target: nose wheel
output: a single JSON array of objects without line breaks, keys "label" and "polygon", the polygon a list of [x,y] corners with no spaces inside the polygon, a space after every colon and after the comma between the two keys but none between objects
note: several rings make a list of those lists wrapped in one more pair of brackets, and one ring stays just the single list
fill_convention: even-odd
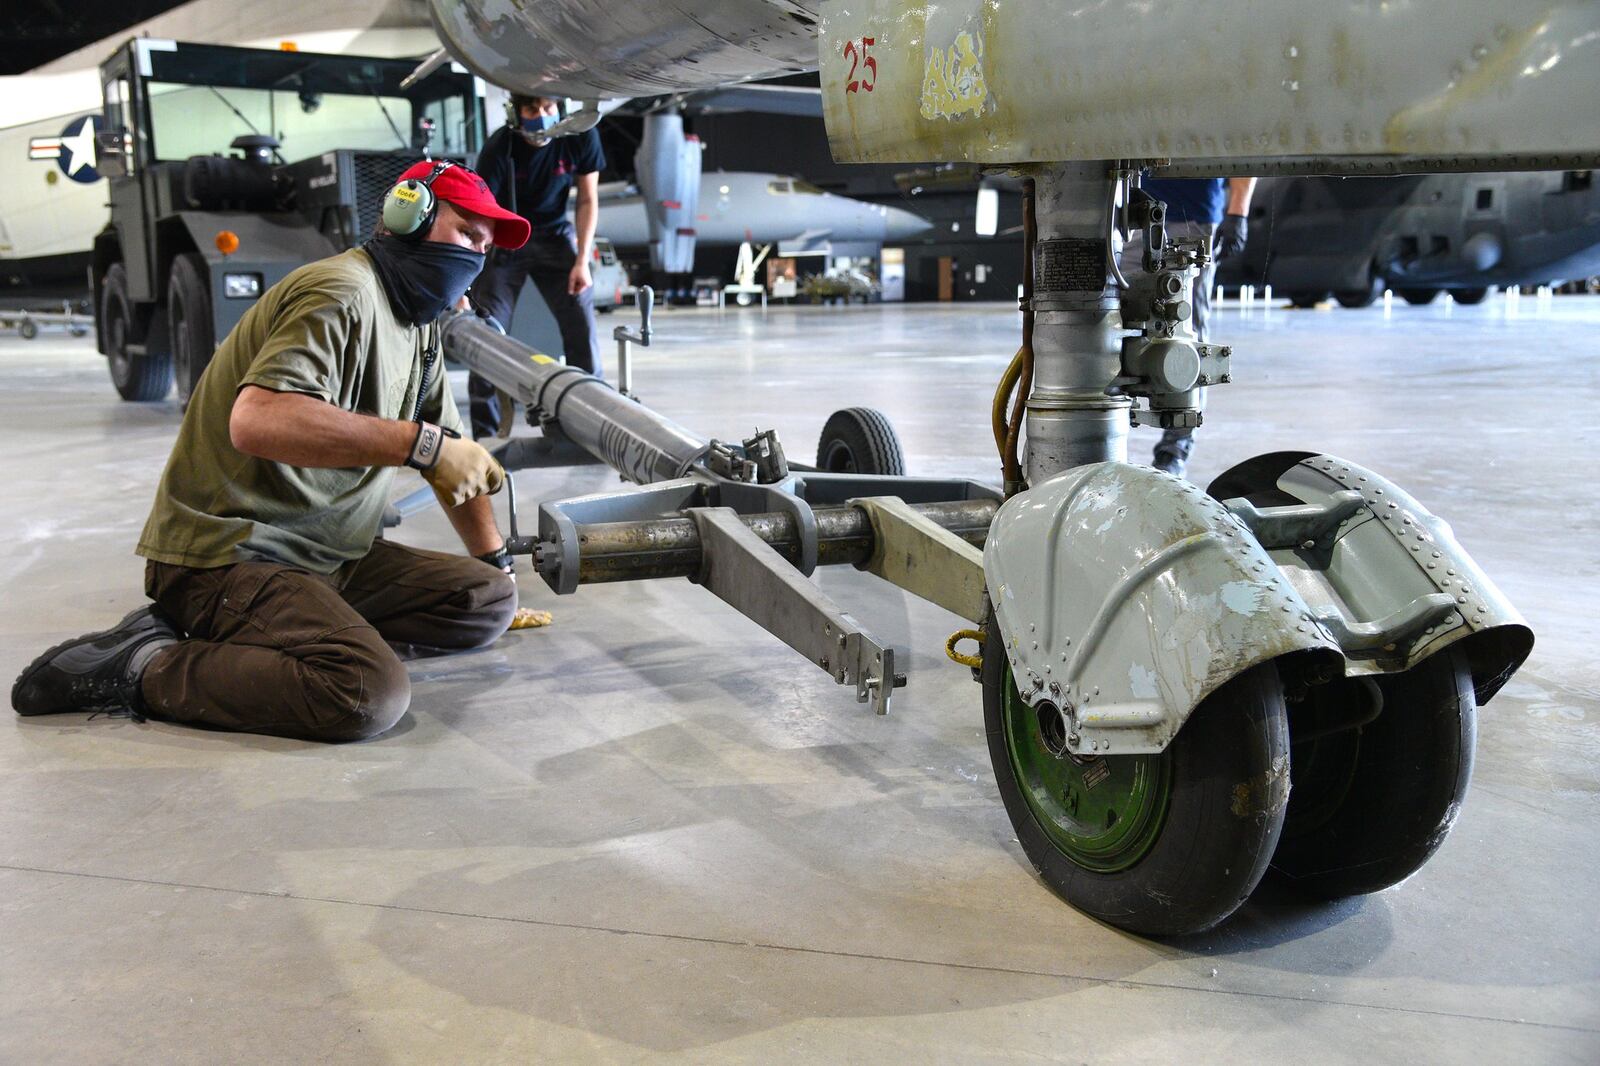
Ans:
[{"label": "nose wheel", "polygon": [[[1296,705],[1291,726],[1294,789],[1281,842],[1272,860],[1273,872],[1302,893],[1324,899],[1376,892],[1401,882],[1419,869],[1443,843],[1464,800],[1474,759],[1476,702],[1465,654],[1457,647],[1438,653],[1407,672],[1375,680],[1382,702],[1376,716],[1347,714],[1351,689],[1333,684],[1310,690],[1304,705]],[[1368,721],[1355,727],[1301,739],[1301,723],[1342,717]]]},{"label": "nose wheel", "polygon": [[[1168,936],[1199,932],[1223,920],[1241,904],[1265,873],[1283,825],[1289,792],[1289,739],[1282,686],[1271,664],[1247,670],[1210,696],[1189,718],[1167,749],[1155,755],[1086,757],[1066,750],[1066,724],[1054,708],[1030,708],[1016,689],[1010,666],[995,640],[982,666],[986,730],[997,784],[1021,846],[1048,886],[1073,906],[1108,923],[1143,935]],[[991,617],[988,633],[998,633]]]}]

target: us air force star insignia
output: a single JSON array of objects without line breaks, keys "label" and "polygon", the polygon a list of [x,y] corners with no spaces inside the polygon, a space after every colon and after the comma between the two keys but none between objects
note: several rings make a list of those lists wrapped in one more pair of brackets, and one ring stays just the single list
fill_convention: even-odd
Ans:
[{"label": "us air force star insignia", "polygon": [[79,118],[68,124],[60,137],[48,138],[31,138],[29,144],[29,158],[37,160],[50,160],[56,162],[61,171],[74,181],[87,184],[99,180],[96,135],[101,125],[100,116],[90,115]]},{"label": "us air force star insignia", "polygon": [[70,178],[86,167],[92,170],[96,167],[97,161],[94,123],[87,119],[79,122],[76,131],[69,127],[62,136],[62,152],[65,157],[61,165]]}]

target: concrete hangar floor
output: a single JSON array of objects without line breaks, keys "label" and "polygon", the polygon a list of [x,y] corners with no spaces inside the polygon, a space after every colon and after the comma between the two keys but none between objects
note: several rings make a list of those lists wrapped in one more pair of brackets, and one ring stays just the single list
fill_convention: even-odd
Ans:
[{"label": "concrete hangar floor", "polygon": [[[1452,836],[1417,877],[1380,895],[1314,907],[1263,890],[1219,931],[1178,943],[1141,940],[1081,917],[1040,885],[1014,839],[988,767],[977,686],[941,652],[956,619],[857,572],[824,572],[822,586],[878,634],[912,650],[911,681],[883,720],[704,591],[684,581],[593,587],[560,601],[524,570],[524,602],[554,610],[554,628],[513,633],[480,653],[413,663],[413,710],[392,735],[334,748],[79,716],[0,720],[0,1062],[949,1061],[1189,1062],[1600,1062],[1600,693],[1596,468],[1600,297],[1538,303],[1219,313],[1217,339],[1235,343],[1235,384],[1217,390],[1191,475],[1202,484],[1232,461],[1276,448],[1322,448],[1385,472],[1442,515],[1535,627],[1539,642],[1526,668],[1481,715],[1476,779]],[[770,425],[803,457],[830,410],[855,403],[881,407],[899,424],[913,474],[991,473],[987,400],[1019,330],[1010,308],[896,306],[663,313],[637,374],[646,401],[698,431],[730,438]],[[5,473],[0,671],[9,679],[46,644],[114,620],[141,600],[134,541],[179,418],[175,404],[121,404],[88,341],[47,334],[32,342],[0,338],[0,448]],[[594,467],[517,474],[525,501],[612,488],[614,475]],[[453,545],[441,514],[411,518],[396,536],[428,547]]]}]

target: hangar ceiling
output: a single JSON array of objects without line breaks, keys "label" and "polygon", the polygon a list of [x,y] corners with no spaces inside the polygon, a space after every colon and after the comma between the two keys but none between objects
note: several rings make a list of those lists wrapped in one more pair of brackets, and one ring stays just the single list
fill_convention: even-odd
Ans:
[{"label": "hangar ceiling", "polygon": [[0,75],[20,74],[117,32],[182,5],[185,0],[29,0],[29,2],[0,4]]}]

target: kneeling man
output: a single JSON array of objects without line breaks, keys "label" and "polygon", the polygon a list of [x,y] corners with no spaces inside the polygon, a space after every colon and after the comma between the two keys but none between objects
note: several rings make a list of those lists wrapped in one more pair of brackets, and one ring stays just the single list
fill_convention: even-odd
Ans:
[{"label": "kneeling man", "polygon": [[[483,448],[464,437],[439,348],[438,316],[459,301],[481,269],[489,246],[516,249],[529,237],[527,220],[499,207],[482,179],[464,167],[421,162],[400,176],[430,190],[436,207],[408,236],[384,232],[362,247],[301,267],[263,295],[218,348],[192,397],[136,551],[146,559],[145,591],[154,604],[135,611],[111,629],[65,642],[36,659],[13,685],[12,704],[20,715],[109,710],[214,728],[328,741],[360,740],[389,730],[409,707],[410,679],[390,643],[440,651],[473,648],[492,642],[506,630],[516,609],[516,589],[488,496],[500,489],[505,473]],[[378,538],[392,480],[400,466],[417,467],[432,486],[469,554],[460,556],[410,548]]]}]

